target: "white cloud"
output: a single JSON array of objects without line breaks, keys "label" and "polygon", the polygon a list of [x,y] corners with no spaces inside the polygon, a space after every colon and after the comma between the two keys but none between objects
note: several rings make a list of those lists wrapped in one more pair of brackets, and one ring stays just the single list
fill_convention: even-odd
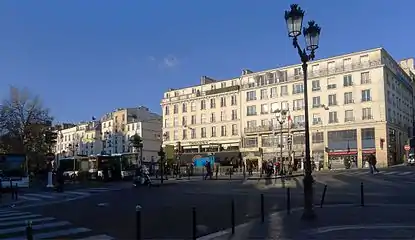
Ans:
[{"label": "white cloud", "polygon": [[170,55],[163,58],[163,63],[165,66],[170,68],[173,67],[177,66],[179,63],[178,59],[174,56],[172,55]]}]

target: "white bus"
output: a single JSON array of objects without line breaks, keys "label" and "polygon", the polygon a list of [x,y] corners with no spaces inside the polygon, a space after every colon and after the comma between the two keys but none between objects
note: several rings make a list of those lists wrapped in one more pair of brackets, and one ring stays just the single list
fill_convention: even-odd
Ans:
[{"label": "white bus", "polygon": [[27,159],[25,154],[0,154],[0,176],[1,184],[3,188],[10,188],[11,184],[14,188],[16,186],[21,188],[25,188],[29,187],[30,180],[28,172],[28,168]]}]

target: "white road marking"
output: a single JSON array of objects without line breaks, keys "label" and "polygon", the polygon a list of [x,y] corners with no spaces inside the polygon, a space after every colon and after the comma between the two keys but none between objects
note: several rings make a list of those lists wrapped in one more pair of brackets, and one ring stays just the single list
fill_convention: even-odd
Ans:
[{"label": "white road marking", "polygon": [[[64,221],[60,221],[62,222],[56,222],[38,225],[33,225],[32,228],[34,230],[42,230],[42,229],[58,227],[65,226],[69,225],[71,223]],[[3,235],[13,233],[23,232],[26,230],[26,226],[22,226],[24,227],[19,227],[4,229],[0,229],[0,235]]]},{"label": "white road marking", "polygon": [[12,213],[5,213],[0,215],[0,218],[10,217],[14,216],[18,216],[27,214],[31,214],[28,212],[16,212]]},{"label": "white road marking", "polygon": [[74,191],[66,191],[66,193],[74,194],[77,195],[86,196],[90,196],[91,194],[86,192]]},{"label": "white road marking", "polygon": [[97,236],[86,237],[88,238],[76,239],[79,240],[112,240],[116,238],[113,238],[107,235],[95,235]]},{"label": "white road marking", "polygon": [[32,215],[23,215],[10,217],[0,218],[0,222],[5,221],[15,220],[22,219],[31,220],[28,218],[32,218],[39,217],[42,215],[34,214],[30,214]]},{"label": "white road marking", "polygon": [[398,174],[399,176],[403,176],[408,175],[414,173],[411,171],[406,171],[408,172],[403,172]]},{"label": "white road marking", "polygon": [[415,229],[415,225],[407,225],[387,224],[379,224],[375,225],[346,225],[334,226],[324,227],[318,228],[314,230],[311,230],[310,233],[313,233],[318,234],[331,232],[336,231],[353,230],[374,229]]},{"label": "white road marking", "polygon": [[20,199],[32,201],[41,201],[41,199],[32,197],[24,196],[26,195],[22,195],[18,197],[20,198]]},{"label": "white road marking", "polygon": [[[15,221],[5,222],[1,223],[0,221],[0,227],[2,227],[14,225],[25,225],[27,221],[28,220],[19,220]],[[29,220],[33,223],[40,222],[50,221],[56,219],[52,217],[45,217],[44,218],[40,218]]]},{"label": "white road marking", "polygon": [[392,175],[397,173],[399,172],[393,171],[392,172],[388,172],[382,173],[385,175]]},{"label": "white road marking", "polygon": [[56,197],[44,194],[26,193],[28,194],[24,194],[24,196],[34,197],[43,198],[51,199],[55,199]]}]

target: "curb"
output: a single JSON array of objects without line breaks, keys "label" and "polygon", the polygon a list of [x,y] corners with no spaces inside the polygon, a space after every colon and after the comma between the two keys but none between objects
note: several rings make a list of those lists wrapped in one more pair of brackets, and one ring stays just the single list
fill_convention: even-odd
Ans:
[{"label": "curb", "polygon": [[[197,238],[197,240],[213,240],[219,237],[232,233],[232,228],[227,228],[227,229],[220,231],[211,233]],[[363,208],[372,207],[414,207],[415,209],[415,204],[385,204],[382,203],[378,204],[366,204]],[[330,204],[324,205],[323,209],[324,208],[336,208],[355,207],[362,208],[359,204],[354,204],[356,203],[351,204],[345,203],[347,204]],[[238,225],[235,226],[235,231],[238,229],[244,228],[252,224],[254,224],[261,220],[259,219],[261,218],[255,218],[245,223]],[[266,218],[274,217],[282,214],[286,215],[286,210],[279,210],[275,212],[267,215],[266,214]],[[293,208],[292,207],[291,212],[297,212],[303,210],[303,207],[296,207],[298,208]]]}]

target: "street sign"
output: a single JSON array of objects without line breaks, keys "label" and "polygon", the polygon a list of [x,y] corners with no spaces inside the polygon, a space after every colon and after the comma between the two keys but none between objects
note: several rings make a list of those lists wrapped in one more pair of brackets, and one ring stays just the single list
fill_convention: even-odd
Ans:
[{"label": "street sign", "polygon": [[47,153],[49,154],[46,154],[46,159],[49,161],[53,161],[55,158],[55,154],[51,153]]},{"label": "street sign", "polygon": [[409,145],[405,145],[404,148],[404,150],[409,151],[410,150],[410,146]]}]

